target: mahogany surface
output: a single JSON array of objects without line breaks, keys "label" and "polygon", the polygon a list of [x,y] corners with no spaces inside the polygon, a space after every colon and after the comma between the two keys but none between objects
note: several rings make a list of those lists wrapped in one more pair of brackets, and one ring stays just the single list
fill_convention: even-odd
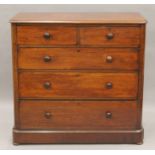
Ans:
[{"label": "mahogany surface", "polygon": [[146,21],[139,13],[20,13],[11,19],[12,33],[13,72],[14,88],[14,117],[15,119],[13,133],[13,140],[14,144],[50,144],[81,143],[138,144],[142,144],[143,140],[142,114],[143,96],[144,64],[145,34],[145,29]]}]

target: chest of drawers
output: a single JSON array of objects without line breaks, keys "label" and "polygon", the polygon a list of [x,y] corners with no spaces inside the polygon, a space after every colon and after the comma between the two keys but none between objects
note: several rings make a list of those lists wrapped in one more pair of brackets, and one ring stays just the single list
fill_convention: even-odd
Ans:
[{"label": "chest of drawers", "polygon": [[47,143],[130,143],[141,144],[143,141],[142,112],[143,88],[145,29],[145,21],[143,17],[137,13],[19,13],[11,20],[12,28],[13,59],[14,91],[14,101],[15,125],[13,131],[14,144]]}]

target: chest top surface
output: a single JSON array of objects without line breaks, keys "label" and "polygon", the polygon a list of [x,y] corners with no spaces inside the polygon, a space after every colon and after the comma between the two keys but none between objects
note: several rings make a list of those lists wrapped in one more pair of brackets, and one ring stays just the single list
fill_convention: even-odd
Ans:
[{"label": "chest top surface", "polygon": [[88,24],[95,23],[103,23],[119,24],[123,23],[130,24],[128,23],[135,24],[141,24],[146,23],[146,21],[143,16],[142,16],[138,13],[129,13],[125,12],[117,13],[116,12],[110,13],[74,13],[70,12],[72,13],[19,13],[10,20],[11,23],[73,23],[77,24],[84,23]]}]

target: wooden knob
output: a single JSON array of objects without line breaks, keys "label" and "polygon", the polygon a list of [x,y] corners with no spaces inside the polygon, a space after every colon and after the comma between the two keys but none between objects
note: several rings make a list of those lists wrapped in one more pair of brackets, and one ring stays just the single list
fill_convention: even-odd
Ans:
[{"label": "wooden knob", "polygon": [[109,89],[110,89],[114,86],[113,85],[111,82],[107,82],[106,84],[106,88]]},{"label": "wooden knob", "polygon": [[111,119],[112,117],[112,113],[111,112],[107,112],[106,111],[105,116],[107,119]]},{"label": "wooden knob", "polygon": [[45,82],[44,85],[45,90],[46,89],[50,89],[51,87],[51,83],[49,82]]},{"label": "wooden knob", "polygon": [[108,33],[106,36],[107,39],[110,40],[114,38],[114,34],[112,33]]},{"label": "wooden knob", "polygon": [[49,55],[45,56],[44,56],[43,60],[45,61],[43,62],[50,62],[52,60],[51,56],[47,56]]},{"label": "wooden knob", "polygon": [[107,56],[106,59],[107,64],[108,63],[112,63],[113,59],[113,57],[111,56]]},{"label": "wooden knob", "polygon": [[45,116],[46,119],[50,119],[52,115],[50,112],[45,112],[44,116]]},{"label": "wooden knob", "polygon": [[51,39],[52,37],[52,35],[50,33],[46,32],[45,32],[43,36],[45,39]]}]

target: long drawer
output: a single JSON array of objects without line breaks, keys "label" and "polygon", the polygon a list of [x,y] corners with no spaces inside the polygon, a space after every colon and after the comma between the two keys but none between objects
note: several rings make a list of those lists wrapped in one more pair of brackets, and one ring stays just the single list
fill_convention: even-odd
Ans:
[{"label": "long drawer", "polygon": [[79,130],[93,130],[97,129],[106,130],[117,130],[121,129],[125,130],[128,129],[133,130],[131,129],[136,129],[137,117],[137,103],[135,102],[123,101],[119,102],[115,101],[94,101],[96,102],[90,101],[86,102],[82,101],[21,101],[19,107],[20,129],[41,129],[64,130],[70,130],[74,129]]},{"label": "long drawer", "polygon": [[19,50],[18,67],[21,69],[107,69],[105,70],[112,69],[118,69],[133,70],[138,69],[138,54],[137,49],[131,48],[20,48]]},{"label": "long drawer", "polygon": [[56,72],[58,71],[52,72],[41,72],[21,71],[19,74],[19,96],[22,98],[45,98],[74,99],[78,99],[76,98],[84,99],[88,99],[86,98],[92,99],[92,98],[96,99],[103,98],[103,99],[108,98],[129,98],[134,99],[137,97],[138,77],[137,73],[136,72],[130,73],[114,73],[92,72]]}]

